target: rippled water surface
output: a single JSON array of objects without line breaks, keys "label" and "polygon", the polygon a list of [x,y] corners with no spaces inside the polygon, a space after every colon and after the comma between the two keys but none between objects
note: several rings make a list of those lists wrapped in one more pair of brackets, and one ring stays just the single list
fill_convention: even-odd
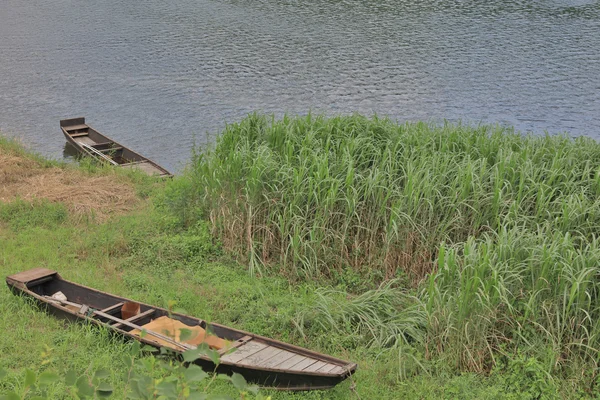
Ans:
[{"label": "rippled water surface", "polygon": [[42,0],[1,0],[0,5],[0,130],[30,143],[34,150],[56,158],[63,157],[64,141],[57,124],[60,118],[83,115],[93,127],[175,171],[189,159],[191,144],[209,141],[229,122],[237,121],[253,110],[279,114],[286,112],[304,114],[308,112],[384,114],[398,120],[454,120],[508,124],[522,131],[564,133],[600,138],[600,1],[577,0],[499,1],[448,1],[356,0],[336,1],[222,0],[120,1]]}]

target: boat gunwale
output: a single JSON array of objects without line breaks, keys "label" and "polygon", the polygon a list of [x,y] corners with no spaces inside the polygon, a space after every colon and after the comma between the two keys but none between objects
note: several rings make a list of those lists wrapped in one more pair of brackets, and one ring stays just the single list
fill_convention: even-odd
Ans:
[{"label": "boat gunwale", "polygon": [[[83,289],[127,301],[134,301],[144,306],[176,316],[193,319],[200,322],[234,332],[260,340],[266,344],[304,356],[314,358],[320,361],[336,365],[343,370],[338,373],[325,373],[261,367],[221,360],[219,364],[259,372],[284,373],[289,374],[330,378],[344,378],[353,374],[357,368],[357,364],[291,344],[216,323],[210,323],[200,318],[170,311],[166,309],[119,296],[70,281],[65,279],[56,271],[48,270],[53,272],[51,279],[57,279],[79,287]],[[114,327],[97,319],[77,313],[66,307],[51,301],[44,297],[37,294],[28,288],[27,284],[36,280],[25,282],[13,279],[13,275],[5,277],[7,284],[47,305],[58,309],[62,312],[67,313],[80,320],[92,322],[98,326],[102,326],[134,340],[137,340],[154,347],[165,347],[144,337],[134,335],[122,329]],[[207,355],[200,356],[204,361],[213,362]],[[180,350],[171,349],[179,355],[184,352]]]}]

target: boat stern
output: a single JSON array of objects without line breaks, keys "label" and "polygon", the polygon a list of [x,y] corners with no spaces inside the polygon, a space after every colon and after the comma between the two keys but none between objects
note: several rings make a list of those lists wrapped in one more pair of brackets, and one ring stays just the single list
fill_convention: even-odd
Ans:
[{"label": "boat stern", "polygon": [[59,274],[55,271],[44,268],[35,268],[26,271],[20,272],[16,274],[10,275],[6,277],[6,281],[8,286],[12,288],[26,289],[28,284],[41,282],[46,281],[52,279]]}]

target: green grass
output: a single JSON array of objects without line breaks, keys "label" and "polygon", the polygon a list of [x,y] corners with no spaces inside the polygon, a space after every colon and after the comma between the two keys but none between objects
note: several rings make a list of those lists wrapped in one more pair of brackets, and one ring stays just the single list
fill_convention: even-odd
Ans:
[{"label": "green grass", "polygon": [[[40,266],[57,270],[68,280],[163,307],[173,299],[186,313],[358,362],[360,368],[353,379],[329,391],[293,394],[265,391],[276,399],[548,398],[597,396],[598,322],[597,242],[600,145],[585,139],[522,136],[496,128],[410,124],[400,126],[385,120],[357,116],[328,119],[319,117],[272,119],[254,114],[238,124],[229,125],[212,152],[196,153],[187,174],[159,184],[137,174],[129,176],[140,197],[150,199],[137,211],[97,224],[93,219],[72,215],[59,203],[13,201],[0,204],[0,271],[5,275]],[[117,393],[123,393],[127,368],[119,356],[131,346],[98,329],[53,318],[5,290],[0,290],[0,368],[7,368],[10,374],[0,381],[0,394],[20,385],[25,367],[35,371],[108,368]],[[221,382],[211,391],[237,395],[231,386]],[[112,173],[88,163],[82,167],[91,174]],[[52,394],[54,398],[68,398],[59,384]]]}]

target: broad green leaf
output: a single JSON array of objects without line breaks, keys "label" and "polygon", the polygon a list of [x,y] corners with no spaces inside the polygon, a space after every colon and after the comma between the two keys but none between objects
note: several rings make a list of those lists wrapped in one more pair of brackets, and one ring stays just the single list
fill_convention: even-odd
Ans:
[{"label": "broad green leaf", "polygon": [[113,390],[113,386],[105,382],[101,382],[96,388],[96,393],[99,397],[106,398],[111,396],[113,392],[114,388]]},{"label": "broad green leaf", "polygon": [[77,390],[77,394],[81,397],[90,397],[94,395],[94,389],[89,383],[86,376],[80,376],[77,380],[76,384]]},{"label": "broad green leaf", "polygon": [[168,307],[166,307],[170,310],[174,309],[173,308],[177,303],[176,301],[172,300],[168,300],[168,305],[167,303]]},{"label": "broad green leaf", "polygon": [[221,364],[220,363],[220,356],[218,352],[214,350],[210,349],[206,351],[206,353],[214,364],[217,365]]},{"label": "broad green leaf", "polygon": [[39,375],[38,380],[41,385],[49,385],[59,380],[59,375],[51,371],[45,371]]},{"label": "broad green leaf", "polygon": [[199,347],[195,349],[186,350],[186,351],[181,354],[183,354],[183,358],[185,362],[192,362],[196,360],[206,353],[202,348]]},{"label": "broad green leaf", "polygon": [[28,369],[26,369],[25,373],[25,377],[24,386],[27,387],[34,385],[36,380],[36,373]]},{"label": "broad green leaf", "polygon": [[187,382],[199,382],[203,380],[209,375],[198,366],[196,365],[190,365],[186,370],[184,373],[184,376]]},{"label": "broad green leaf", "polygon": [[159,351],[160,350],[156,348],[148,345],[144,345],[141,349],[142,352],[151,353],[155,353]]},{"label": "broad green leaf", "polygon": [[234,372],[231,377],[231,381],[236,388],[237,389],[241,391],[244,391],[247,387],[247,383],[244,377],[240,374]]},{"label": "broad green leaf", "polygon": [[130,349],[130,355],[136,357],[139,355],[141,346],[140,342],[136,341],[134,341]]},{"label": "broad green leaf", "polygon": [[164,381],[156,385],[156,391],[159,395],[163,395],[167,397],[168,398],[176,398],[178,397],[177,392],[177,386],[175,383],[171,382]]},{"label": "broad green leaf", "polygon": [[2,368],[0,368],[0,380],[4,378],[8,374],[6,370]]},{"label": "broad green leaf", "polygon": [[70,370],[66,373],[65,380],[65,384],[68,386],[74,386],[76,383],[78,377],[76,372],[74,370]]},{"label": "broad green leaf", "polygon": [[94,375],[95,378],[102,379],[110,377],[110,373],[108,370],[104,369],[101,368],[96,371]]},{"label": "broad green leaf", "polygon": [[246,388],[247,391],[252,393],[256,395],[257,394],[259,390],[259,386],[257,385],[248,385]]}]

